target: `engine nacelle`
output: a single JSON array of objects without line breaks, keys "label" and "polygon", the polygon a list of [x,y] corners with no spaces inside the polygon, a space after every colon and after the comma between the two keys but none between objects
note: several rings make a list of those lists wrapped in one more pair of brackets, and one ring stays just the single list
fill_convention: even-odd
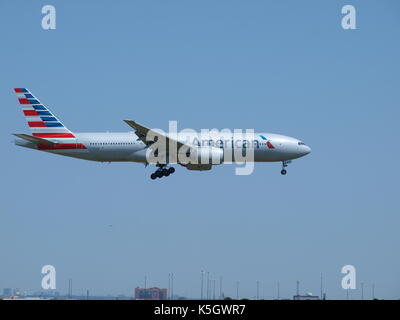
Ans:
[{"label": "engine nacelle", "polygon": [[185,167],[189,170],[202,171],[211,170],[212,166],[211,164],[207,165],[208,164],[187,164]]},{"label": "engine nacelle", "polygon": [[197,148],[192,148],[191,151],[191,156],[192,162],[193,164],[208,165],[218,165],[222,163],[224,157],[224,153],[223,149],[214,147],[199,147]]},{"label": "engine nacelle", "polygon": [[224,159],[224,153],[223,149],[214,147],[199,147],[193,148],[186,152],[184,159],[187,161],[181,161],[181,164],[185,166],[190,170],[210,170],[212,165],[218,165],[222,163]]}]

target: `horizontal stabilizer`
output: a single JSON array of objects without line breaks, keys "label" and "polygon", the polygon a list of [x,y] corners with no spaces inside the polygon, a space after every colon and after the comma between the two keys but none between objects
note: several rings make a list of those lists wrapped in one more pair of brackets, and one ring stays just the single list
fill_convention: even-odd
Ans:
[{"label": "horizontal stabilizer", "polygon": [[52,145],[57,144],[53,142],[48,140],[32,136],[25,134],[13,134],[16,136],[23,139],[34,143],[41,144],[45,144]]}]

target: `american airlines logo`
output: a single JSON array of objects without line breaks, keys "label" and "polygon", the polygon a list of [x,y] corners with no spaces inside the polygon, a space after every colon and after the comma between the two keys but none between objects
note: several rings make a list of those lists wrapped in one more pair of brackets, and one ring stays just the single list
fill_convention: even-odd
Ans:
[{"label": "american airlines logo", "polygon": [[261,135],[260,136],[261,138],[266,141],[265,144],[269,149],[275,149],[275,148],[272,144],[265,136]]}]

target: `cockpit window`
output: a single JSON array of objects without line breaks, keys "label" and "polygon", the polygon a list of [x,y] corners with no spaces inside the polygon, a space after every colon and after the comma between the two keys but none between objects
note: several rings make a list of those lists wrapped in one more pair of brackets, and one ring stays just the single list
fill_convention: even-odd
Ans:
[{"label": "cockpit window", "polygon": [[301,141],[297,143],[299,144],[297,145],[305,145],[305,143]]}]

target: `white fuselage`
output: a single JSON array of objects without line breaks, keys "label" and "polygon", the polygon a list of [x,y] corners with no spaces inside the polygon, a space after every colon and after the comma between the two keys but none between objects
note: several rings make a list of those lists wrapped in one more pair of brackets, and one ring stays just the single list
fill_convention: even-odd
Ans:
[{"label": "white fuselage", "polygon": [[[47,139],[60,145],[60,148],[53,148],[41,147],[31,142],[21,139],[16,139],[16,144],[25,147],[53,153],[66,156],[88,160],[104,162],[132,162],[147,163],[146,153],[148,148],[138,137],[134,132],[126,132],[122,133],[74,133],[75,139]],[[295,159],[310,153],[311,149],[300,140],[286,136],[268,133],[259,133],[249,136],[244,135],[242,139],[237,139],[230,133],[219,133],[208,138],[204,139],[198,138],[198,135],[184,133],[182,136],[178,134],[178,141],[189,143],[202,147],[207,146],[211,146],[221,148],[225,152],[233,152],[237,149],[254,149],[254,162],[266,162],[285,161]],[[233,163],[237,160],[233,157]]]}]

